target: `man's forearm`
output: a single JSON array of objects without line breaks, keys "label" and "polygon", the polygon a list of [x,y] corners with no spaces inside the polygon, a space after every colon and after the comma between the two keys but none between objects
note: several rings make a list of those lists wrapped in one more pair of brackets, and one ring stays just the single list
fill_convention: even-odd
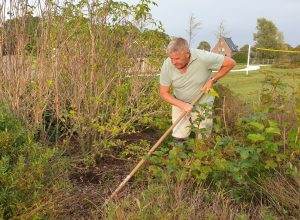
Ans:
[{"label": "man's forearm", "polygon": [[213,76],[215,82],[216,81],[218,80],[227,74],[236,64],[234,60],[230,58],[227,58],[226,56],[226,60],[218,72]]},{"label": "man's forearm", "polygon": [[186,103],[182,101],[178,99],[177,99],[172,95],[169,93],[165,93],[161,94],[161,97],[166,101],[172,105],[174,105],[180,108],[181,108],[183,104],[184,104]]},{"label": "man's forearm", "polygon": [[190,104],[180,100],[176,98],[172,95],[170,93],[170,88],[171,87],[167,86],[160,85],[160,92],[159,90],[160,95],[162,98],[163,99],[172,105],[176,106],[182,110],[182,111],[189,112],[192,110],[193,106]]},{"label": "man's forearm", "polygon": [[218,80],[227,74],[233,67],[227,66],[225,66],[221,68],[213,77],[216,82]]}]

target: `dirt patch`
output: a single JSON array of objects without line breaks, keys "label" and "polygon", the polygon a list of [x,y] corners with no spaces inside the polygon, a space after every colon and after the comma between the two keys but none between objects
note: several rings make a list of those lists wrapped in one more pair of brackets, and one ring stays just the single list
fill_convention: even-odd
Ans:
[{"label": "dirt patch", "polygon": [[118,138],[122,140],[125,140],[127,144],[134,143],[135,143],[142,140],[146,140],[153,144],[157,141],[162,134],[161,130],[149,128],[137,133],[125,134],[119,135]]},{"label": "dirt patch", "polygon": [[[69,179],[73,187],[71,192],[67,196],[69,201],[62,204],[57,204],[57,210],[59,210],[55,217],[62,218],[88,219],[95,218],[99,219],[102,215],[102,206],[104,202],[124,179],[129,173],[136,163],[136,161],[117,158],[112,155],[108,156],[96,156],[94,166],[87,167],[84,163],[80,162],[73,164],[73,168],[69,175]],[[126,134],[120,135],[118,139],[124,140],[126,144],[137,143],[142,140],[148,140],[152,145],[157,141],[161,134],[155,130],[147,129],[140,133]],[[126,185],[123,190],[119,193],[119,197],[129,194],[131,190],[133,178]]]},{"label": "dirt patch", "polygon": [[[61,218],[88,219],[99,218],[102,214],[102,206],[105,201],[128,174],[132,166],[132,162],[109,157],[104,157],[100,158],[95,158],[96,162],[95,166],[86,167],[83,163],[75,164],[69,176],[69,179],[72,184],[73,188],[65,197],[68,197],[67,202],[58,203],[56,209],[60,212],[55,213],[56,217]],[[130,189],[130,184],[127,184],[119,196],[127,194]]]},{"label": "dirt patch", "polygon": [[101,178],[100,174],[92,170],[88,170],[85,172],[81,172],[83,173],[77,172],[71,173],[70,175],[70,179],[73,183],[80,184],[96,184],[100,183]]}]

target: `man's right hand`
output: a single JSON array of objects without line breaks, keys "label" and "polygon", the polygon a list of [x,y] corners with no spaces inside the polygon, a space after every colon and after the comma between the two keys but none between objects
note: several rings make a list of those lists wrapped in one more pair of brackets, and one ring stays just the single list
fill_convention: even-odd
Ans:
[{"label": "man's right hand", "polygon": [[170,93],[170,88],[171,87],[167,86],[160,85],[160,95],[163,99],[169,103],[178,107],[183,111],[185,112],[189,112],[192,111],[193,106],[190,104],[177,99],[173,96]]},{"label": "man's right hand", "polygon": [[184,103],[182,103],[178,106],[182,111],[187,112],[191,112],[193,107],[191,104],[183,102]]}]

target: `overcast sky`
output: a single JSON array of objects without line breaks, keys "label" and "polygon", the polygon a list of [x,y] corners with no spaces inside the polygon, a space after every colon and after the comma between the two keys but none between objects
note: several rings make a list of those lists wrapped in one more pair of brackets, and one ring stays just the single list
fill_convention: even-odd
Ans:
[{"label": "overcast sky", "polygon": [[[258,17],[264,17],[274,22],[280,31],[283,32],[285,41],[293,46],[300,45],[300,0],[229,0],[225,1],[219,0],[156,0],[158,6],[153,7],[152,12],[153,17],[161,21],[168,35],[187,37],[186,30],[188,26],[188,19],[192,13],[196,18],[202,22],[202,26],[194,40],[194,46],[196,46],[200,41],[205,40],[212,44],[216,43],[215,33],[221,21],[224,20],[225,27],[233,41],[240,47],[244,45],[244,44],[253,43],[253,33],[256,32],[256,22]],[[127,0],[127,2],[138,2],[138,0]]]},{"label": "overcast sky", "polygon": [[[192,46],[196,47],[200,41],[206,40],[213,46],[216,42],[215,34],[221,21],[223,20],[227,31],[235,44],[240,47],[248,43],[253,44],[253,33],[256,32],[256,26],[257,18],[264,17],[274,22],[277,27],[284,35],[284,40],[292,46],[300,45],[300,0],[229,0],[225,1],[219,0],[155,0],[159,6],[153,6],[151,12],[154,18],[161,21],[167,34],[175,36],[187,37],[188,19],[193,14],[202,23],[201,28],[195,38]],[[119,0],[134,4],[140,0]],[[30,3],[38,1],[36,0],[29,0]]]}]

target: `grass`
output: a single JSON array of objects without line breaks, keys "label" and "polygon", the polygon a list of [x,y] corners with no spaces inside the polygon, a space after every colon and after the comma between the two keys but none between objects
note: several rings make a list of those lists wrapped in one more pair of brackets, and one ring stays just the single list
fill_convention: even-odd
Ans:
[{"label": "grass", "polygon": [[221,79],[220,81],[223,85],[228,87],[242,99],[248,102],[256,102],[258,99],[258,93],[261,89],[262,85],[262,81],[264,80],[265,76],[263,72],[266,71],[272,71],[272,74],[276,75],[278,74],[282,75],[283,82],[288,84],[291,86],[290,91],[296,90],[300,83],[300,68],[294,69],[280,69],[268,67],[262,67],[261,70],[250,72],[247,76],[245,72],[232,72],[227,76]]},{"label": "grass", "polygon": [[236,69],[241,69],[246,68],[247,64],[243,64],[237,63],[235,67],[233,68]]}]

